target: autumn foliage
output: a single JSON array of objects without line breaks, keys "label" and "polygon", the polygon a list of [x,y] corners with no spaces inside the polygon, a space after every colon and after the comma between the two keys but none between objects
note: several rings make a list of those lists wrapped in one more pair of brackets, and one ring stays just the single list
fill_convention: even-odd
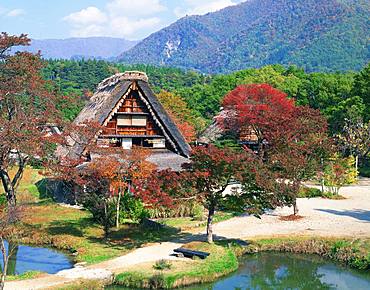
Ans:
[{"label": "autumn foliage", "polygon": [[[247,211],[256,215],[263,213],[266,209],[273,208],[277,205],[274,195],[269,194],[273,181],[265,175],[266,171],[261,169],[263,165],[256,157],[245,151],[237,151],[227,148],[220,149],[212,145],[205,147],[199,146],[193,148],[190,158],[190,162],[183,165],[184,171],[179,174],[182,185],[176,187],[186,191],[182,193],[183,198],[188,198],[192,197],[202,204],[208,210],[207,229],[207,236],[208,242],[213,243],[213,218],[216,210],[220,208],[234,210],[243,212]],[[235,191],[231,189],[230,194],[225,194],[225,190],[230,187],[232,182],[241,184]]]},{"label": "autumn foliage", "polygon": [[257,137],[257,155],[269,166],[271,171],[280,182],[280,191],[285,192],[288,203],[294,206],[294,214],[298,212],[296,197],[303,181],[313,177],[320,168],[321,160],[327,156],[331,150],[331,143],[327,135],[327,122],[320,112],[306,106],[297,106],[293,100],[288,98],[286,94],[266,84],[241,85],[224,97],[223,105],[226,112],[218,122],[225,128],[239,133],[245,128],[252,128]]},{"label": "autumn foliage", "polygon": [[225,96],[222,104],[226,112],[226,118],[219,120],[220,124],[226,128],[240,132],[247,127],[251,126],[257,135],[260,141],[266,140],[271,144],[280,139],[289,127],[296,107],[294,100],[288,99],[286,94],[266,84],[254,84],[250,85],[242,85],[238,87]]},{"label": "autumn foliage", "polygon": [[[11,36],[5,33],[0,33],[0,80],[0,177],[7,196],[8,204],[16,204],[16,191],[18,183],[22,177],[25,166],[31,159],[36,157],[40,160],[44,160],[50,158],[53,153],[52,146],[57,142],[56,138],[48,133],[48,125],[61,123],[60,117],[58,112],[55,107],[56,97],[50,90],[49,85],[41,76],[41,70],[44,65],[39,54],[33,54],[26,52],[18,52],[12,55],[7,52],[14,46],[25,45],[29,45],[30,40],[27,36],[23,34],[19,36]],[[10,178],[9,173],[9,169],[15,165],[18,169],[14,177]]]},{"label": "autumn foliage", "polygon": [[196,137],[196,133],[194,125],[195,120],[185,101],[179,96],[165,91],[161,91],[157,96],[161,103],[164,107],[184,137],[187,142],[195,141]]}]

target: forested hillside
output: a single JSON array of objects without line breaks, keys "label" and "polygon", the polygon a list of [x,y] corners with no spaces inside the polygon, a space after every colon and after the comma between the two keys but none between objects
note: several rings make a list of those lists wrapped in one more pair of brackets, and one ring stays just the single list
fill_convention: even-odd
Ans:
[{"label": "forested hillside", "polygon": [[45,78],[53,80],[56,84],[56,88],[61,94],[76,95],[77,104],[64,104],[63,109],[66,118],[72,120],[76,116],[83,105],[91,95],[100,81],[117,72],[122,72],[126,70],[138,70],[145,71],[148,75],[151,84],[156,93],[164,90],[180,96],[186,103],[197,121],[201,119],[207,123],[219,112],[221,100],[226,94],[240,84],[261,83],[267,83],[287,93],[291,98],[295,98],[299,104],[305,104],[322,111],[329,120],[331,131],[335,133],[341,130],[345,119],[358,117],[370,120],[370,96],[369,92],[370,74],[370,64],[357,73],[352,72],[342,73],[307,73],[296,67],[285,68],[281,65],[267,66],[257,69],[248,69],[225,75],[205,75],[190,71],[183,71],[179,69],[149,66],[148,65],[128,66],[110,63],[103,61],[89,60],[87,61],[50,61],[44,71]]},{"label": "forested hillside", "polygon": [[369,16],[370,2],[365,0],[250,0],[235,6],[229,7],[217,12],[199,16],[184,17],[168,27],[153,34],[119,57],[119,61],[132,64],[141,63],[189,68],[208,73],[226,73],[252,67],[260,67],[271,64],[296,65],[303,68],[307,71],[330,71],[359,70],[370,60],[368,36],[370,25],[368,20]]}]

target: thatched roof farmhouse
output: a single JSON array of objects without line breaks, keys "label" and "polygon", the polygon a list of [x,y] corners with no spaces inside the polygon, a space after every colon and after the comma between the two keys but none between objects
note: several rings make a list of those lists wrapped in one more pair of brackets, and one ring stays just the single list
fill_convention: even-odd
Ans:
[{"label": "thatched roof farmhouse", "polygon": [[[175,170],[180,170],[182,163],[186,162],[190,152],[190,147],[149,86],[146,74],[141,72],[127,72],[114,75],[102,81],[99,85],[97,90],[88,103],[79,114],[75,120],[75,124],[80,124],[90,121],[98,122],[104,129],[97,135],[97,142],[100,147],[119,147],[128,150],[134,146],[139,146],[150,148],[152,153],[148,160],[157,165],[159,169],[171,168]],[[85,150],[74,143],[67,154],[75,156],[83,153]]]}]

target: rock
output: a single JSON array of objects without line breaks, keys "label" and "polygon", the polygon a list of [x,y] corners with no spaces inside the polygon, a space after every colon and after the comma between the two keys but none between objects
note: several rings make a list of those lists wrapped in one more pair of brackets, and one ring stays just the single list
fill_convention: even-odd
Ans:
[{"label": "rock", "polygon": [[87,265],[87,262],[79,262],[81,263],[77,263],[73,266],[76,268],[80,268],[83,267]]}]

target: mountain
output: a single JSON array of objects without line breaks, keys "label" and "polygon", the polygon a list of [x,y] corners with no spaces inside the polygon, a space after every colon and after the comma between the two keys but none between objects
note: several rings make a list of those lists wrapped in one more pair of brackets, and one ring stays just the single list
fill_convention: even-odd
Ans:
[{"label": "mountain", "polygon": [[106,59],[114,57],[127,50],[133,47],[138,42],[118,38],[102,37],[90,37],[88,38],[79,38],[57,39],[49,39],[41,40],[33,39],[31,42],[31,46],[17,48],[18,51],[29,51],[34,53],[40,51],[41,51],[43,57],[47,59],[51,58],[54,59],[72,59],[89,58]]},{"label": "mountain", "polygon": [[172,66],[189,69],[193,69],[208,73],[226,73],[250,67],[260,67],[265,65],[278,63],[285,65],[295,64],[309,71],[359,70],[369,61],[370,1],[366,0],[249,0],[249,1],[201,16],[189,16],[181,19],[169,26],[151,35],[118,57],[118,61],[131,64],[144,63],[148,64]]}]

